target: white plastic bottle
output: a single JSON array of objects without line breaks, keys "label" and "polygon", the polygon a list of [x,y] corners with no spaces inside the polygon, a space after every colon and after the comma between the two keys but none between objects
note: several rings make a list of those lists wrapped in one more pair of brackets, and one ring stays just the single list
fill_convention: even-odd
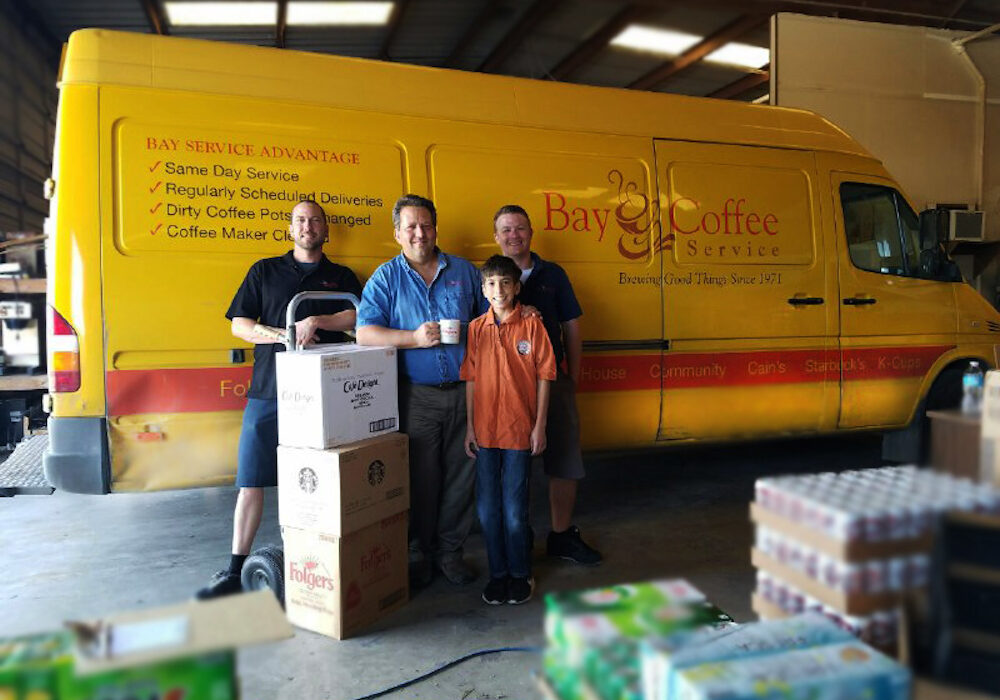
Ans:
[{"label": "white plastic bottle", "polygon": [[977,415],[980,413],[984,381],[984,375],[982,370],[978,361],[971,361],[963,376],[963,394],[961,408],[962,413],[970,415]]}]

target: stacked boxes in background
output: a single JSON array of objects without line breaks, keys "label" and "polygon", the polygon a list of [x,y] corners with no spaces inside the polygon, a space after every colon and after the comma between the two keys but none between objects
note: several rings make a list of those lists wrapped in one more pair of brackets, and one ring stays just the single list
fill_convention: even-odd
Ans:
[{"label": "stacked boxes in background", "polygon": [[758,479],[750,515],[757,527],[752,562],[758,568],[757,590],[753,598],[754,609],[764,620],[807,611],[823,613],[858,637],[893,654],[898,636],[899,607],[908,593],[925,588],[928,582],[933,523],[941,513],[954,510],[988,513],[1000,513],[1000,491],[947,475],[906,466],[834,473]]},{"label": "stacked boxes in background", "polygon": [[397,370],[395,349],[347,344],[278,354],[276,363],[279,426],[278,475],[279,521],[284,542],[285,611],[293,624],[340,640],[405,604],[408,598],[407,543],[409,496],[408,441],[398,430]]},{"label": "stacked boxes in background", "polygon": [[562,700],[581,700],[595,698],[603,700],[642,700],[638,645],[641,640],[652,636],[675,639],[692,634],[699,628],[727,627],[734,624],[729,616],[706,601],[705,596],[683,579],[617,585],[605,588],[546,594],[545,599],[545,629],[547,642],[543,660],[545,685]]}]

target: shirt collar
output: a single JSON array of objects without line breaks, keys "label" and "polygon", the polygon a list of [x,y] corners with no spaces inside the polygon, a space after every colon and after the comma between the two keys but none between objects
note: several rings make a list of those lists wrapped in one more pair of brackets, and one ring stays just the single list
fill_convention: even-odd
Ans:
[{"label": "shirt collar", "polygon": [[[294,250],[290,250],[281,257],[286,263],[298,269],[298,261],[295,260],[294,255]],[[325,266],[329,261],[323,252],[319,261],[319,267]]]},{"label": "shirt collar", "polygon": [[[449,256],[436,247],[435,249],[438,256],[438,264],[437,268],[438,272],[450,265]],[[410,270],[416,273],[416,271],[411,264],[402,251],[397,255],[396,259],[403,270]]]},{"label": "shirt collar", "polygon": [[[516,301],[511,313],[507,317],[505,320],[501,321],[500,325],[505,325],[511,323],[516,323],[521,317],[521,303]],[[493,325],[497,325],[497,320],[491,305],[488,311],[489,319],[489,324]]]}]

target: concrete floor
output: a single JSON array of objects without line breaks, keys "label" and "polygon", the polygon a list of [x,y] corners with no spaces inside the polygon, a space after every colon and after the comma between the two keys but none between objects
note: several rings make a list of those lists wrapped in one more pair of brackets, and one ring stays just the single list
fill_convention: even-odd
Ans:
[{"label": "concrete floor", "polygon": [[[664,577],[685,577],[740,622],[754,618],[749,604],[754,578],[748,557],[753,533],[746,516],[755,477],[767,474],[876,466],[881,460],[877,436],[849,437],[600,456],[588,459],[589,476],[582,485],[576,520],[589,540],[606,554],[603,566],[589,569],[545,558],[543,537],[548,531],[544,481],[537,473],[533,485],[533,523],[537,533],[535,571],[539,593]],[[119,610],[168,604],[188,599],[212,572],[227,565],[234,489],[218,488],[192,491],[93,497],[64,494],[0,499],[0,564],[6,572],[0,582],[0,636],[53,629],[64,620],[94,617]],[[406,607],[381,621],[361,637],[339,642],[298,629],[293,640],[240,651],[239,664],[245,700],[292,698],[296,700],[337,700],[355,698],[413,677],[476,649],[543,644],[541,594],[524,606],[486,606],[480,599],[483,576],[473,585],[459,588],[438,577],[428,589],[418,592]],[[390,697],[448,699],[535,698],[532,673],[541,666],[537,654],[506,653],[474,659]],[[279,542],[274,493],[270,493],[258,545]],[[481,537],[474,533],[467,546],[468,559],[482,572],[487,567]]]}]

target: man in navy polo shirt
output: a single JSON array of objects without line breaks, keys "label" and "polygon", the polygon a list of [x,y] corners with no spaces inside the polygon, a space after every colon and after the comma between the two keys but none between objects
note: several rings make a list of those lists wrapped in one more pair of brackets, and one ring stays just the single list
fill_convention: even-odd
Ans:
[{"label": "man in navy polo shirt", "polygon": [[410,193],[398,199],[393,208],[394,237],[402,252],[378,268],[365,285],[357,321],[358,343],[400,347],[400,400],[401,430],[409,435],[411,491],[410,541],[410,580],[413,587],[425,587],[432,579],[434,563],[451,583],[470,584],[476,575],[463,560],[463,545],[474,519],[473,491],[475,476],[473,461],[465,454],[466,408],[464,383],[459,381],[459,370],[464,358],[464,344],[441,344],[440,319],[458,320],[465,326],[488,309],[477,269],[465,259],[443,253],[437,246],[436,209],[432,201]]},{"label": "man in navy polo shirt", "polygon": [[[567,275],[559,265],[542,259],[530,249],[533,232],[527,212],[519,205],[507,205],[500,208],[494,217],[494,236],[504,255],[513,259],[522,271],[520,301],[539,310],[554,351],[558,369],[556,381],[551,383],[546,435],[547,447],[542,457],[545,471],[549,478],[550,517],[552,529],[547,538],[547,554],[585,565],[596,565],[602,561],[601,554],[584,542],[577,527],[572,522],[578,482],[585,475],[580,446],[580,428],[574,388],[579,380],[582,351],[582,341],[578,321],[582,311]],[[564,356],[566,360],[566,371],[561,367]]]},{"label": "man in navy polo shirt", "polygon": [[[317,203],[306,199],[292,209],[289,231],[294,242],[294,248],[283,256],[259,260],[251,267],[227,311],[233,335],[254,345],[254,366],[239,443],[236,484],[239,488],[234,517],[232,551],[229,568],[218,572],[207,586],[196,592],[197,599],[207,599],[239,592],[241,568],[251,549],[263,512],[263,488],[277,485],[276,449],[278,445],[275,354],[284,349],[286,306],[296,294],[303,291],[329,291],[348,292],[360,298],[362,291],[358,279],[350,269],[332,262],[323,254],[322,247],[329,237],[326,213]],[[349,301],[306,301],[297,307],[296,340],[304,344],[342,342],[348,339],[342,332],[354,328],[355,312]]]}]

